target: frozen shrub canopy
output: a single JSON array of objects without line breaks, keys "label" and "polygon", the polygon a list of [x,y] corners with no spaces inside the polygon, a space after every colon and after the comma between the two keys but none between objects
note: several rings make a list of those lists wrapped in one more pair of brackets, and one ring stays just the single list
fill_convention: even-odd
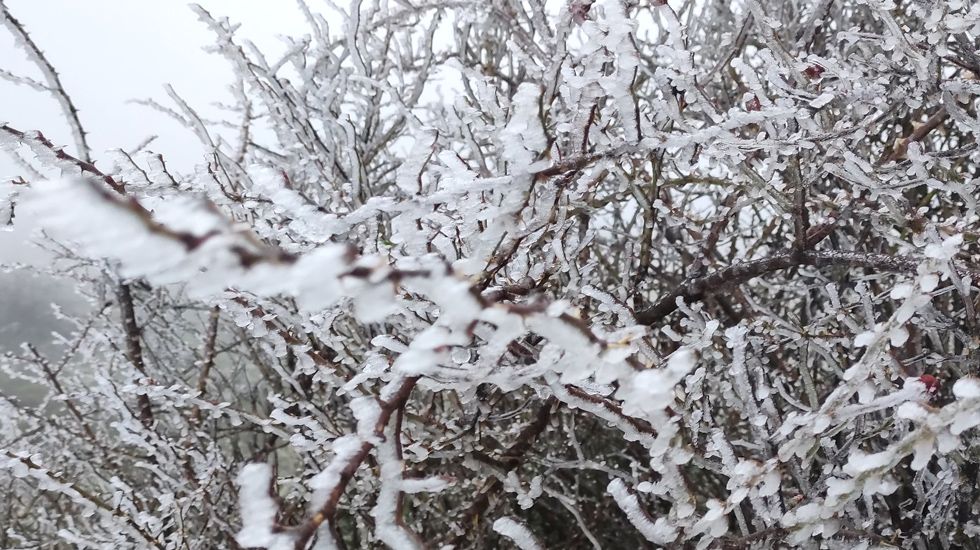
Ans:
[{"label": "frozen shrub canopy", "polygon": [[238,79],[226,121],[207,120],[171,89],[168,110],[209,151],[197,169],[182,174],[167,168],[165,152],[89,151],[81,116],[42,49],[0,1],[1,21],[39,68],[38,76],[0,75],[56,99],[76,139],[63,147],[34,129],[0,125],[0,146],[21,163],[22,174],[0,184],[0,223],[39,223],[56,258],[46,270],[73,279],[91,306],[60,339],[64,355],[46,355],[30,342],[0,362],[6,374],[48,388],[38,406],[0,394],[0,547],[335,549],[339,548],[980,548],[980,444],[978,182],[980,5],[965,1],[637,0],[355,0],[342,9],[299,3],[310,27],[278,58],[268,58],[238,36],[233,22],[196,8]]}]

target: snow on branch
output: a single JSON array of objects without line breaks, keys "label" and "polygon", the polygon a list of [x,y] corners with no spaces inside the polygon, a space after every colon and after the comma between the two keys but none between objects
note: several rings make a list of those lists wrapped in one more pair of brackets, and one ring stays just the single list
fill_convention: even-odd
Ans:
[{"label": "snow on branch", "polygon": [[665,518],[653,519],[643,510],[635,493],[630,491],[621,479],[616,478],[609,483],[607,490],[612,496],[621,510],[626,514],[629,520],[649,542],[662,545],[669,544],[677,538],[678,534]]},{"label": "snow on branch", "polygon": [[[174,115],[209,150],[196,168],[177,171],[163,152],[89,152],[75,102],[40,46],[1,1],[0,26],[42,71],[32,80],[0,67],[2,80],[55,96],[77,143],[71,153],[41,133],[0,123],[0,148],[15,160],[13,174],[0,184],[0,226],[27,229],[51,261],[29,269],[74,285],[74,300],[52,310],[59,327],[27,332],[22,347],[0,326],[0,482],[5,488],[0,547],[205,548],[224,546],[283,549],[691,546],[695,548],[855,547],[948,548],[976,545],[980,399],[977,298],[980,262],[976,43],[980,12],[967,2],[876,4],[820,1],[797,9],[783,0],[752,1],[730,9],[703,2],[596,0],[355,1],[343,6],[299,1],[302,28],[274,56],[255,46],[235,19],[192,7],[233,74],[233,92],[216,111],[207,111],[168,88],[139,104]],[[15,329],[59,297],[11,274],[13,289],[0,288]]]},{"label": "snow on branch", "polygon": [[508,538],[521,550],[540,550],[543,548],[528,528],[516,520],[510,517],[501,517],[494,521],[493,526],[494,531]]}]

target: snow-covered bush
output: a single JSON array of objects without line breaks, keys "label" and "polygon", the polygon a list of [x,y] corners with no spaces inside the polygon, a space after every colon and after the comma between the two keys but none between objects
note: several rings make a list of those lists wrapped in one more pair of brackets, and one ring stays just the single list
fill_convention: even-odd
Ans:
[{"label": "snow-covered bush", "polygon": [[353,0],[346,10],[318,12],[300,2],[310,27],[279,59],[268,59],[236,35],[234,23],[197,9],[238,78],[237,103],[225,121],[208,121],[174,93],[170,110],[210,151],[196,171],[175,174],[155,152],[89,152],[80,116],[51,64],[1,2],[2,21],[40,68],[40,81],[5,73],[1,76],[54,94],[77,139],[66,149],[33,130],[0,125],[0,145],[23,164],[23,175],[0,184],[3,223],[37,222],[56,257],[47,270],[74,280],[90,306],[60,338],[63,355],[47,355],[31,344],[1,361],[7,374],[48,388],[45,400],[31,407],[5,394],[0,402],[0,546],[7,548],[398,548],[775,548],[979,548],[980,322],[977,315],[980,5],[965,1],[755,0],[684,2],[657,0]]}]

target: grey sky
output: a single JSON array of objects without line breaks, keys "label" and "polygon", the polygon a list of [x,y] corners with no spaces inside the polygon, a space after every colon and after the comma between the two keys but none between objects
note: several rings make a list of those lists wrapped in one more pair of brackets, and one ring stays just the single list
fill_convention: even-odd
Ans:
[{"label": "grey sky", "polygon": [[[151,98],[169,106],[164,85],[169,83],[193,106],[207,115],[213,102],[231,99],[226,87],[232,82],[232,72],[220,56],[203,52],[202,48],[213,43],[213,36],[184,2],[143,0],[5,0],[9,9],[25,26],[59,72],[63,82],[78,108],[97,162],[108,149],[134,147],[150,135],[159,135],[148,149],[164,154],[169,165],[184,171],[200,161],[202,151],[196,139],[189,132],[165,116],[129,100]],[[202,0],[198,3],[215,15],[225,15],[241,25],[240,33],[269,53],[284,50],[279,35],[306,33],[306,23],[294,2],[261,0]],[[73,151],[74,144],[57,103],[48,95],[0,80],[0,120],[23,130],[40,130],[55,142]],[[5,29],[0,28],[0,67],[20,75],[37,78],[41,76]],[[23,245],[26,231],[20,230],[12,234],[0,232],[0,263],[28,261],[38,256]],[[19,167],[0,153],[0,180],[19,175]]]},{"label": "grey sky", "polygon": [[[104,152],[109,149],[134,147],[153,133],[160,136],[149,148],[164,154],[170,166],[185,171],[200,161],[202,150],[196,138],[178,124],[147,107],[131,104],[129,100],[151,98],[170,105],[163,85],[170,83],[193,106],[207,116],[212,102],[231,99],[226,87],[232,82],[232,72],[220,56],[203,52],[202,47],[213,44],[213,36],[185,3],[166,0],[4,0],[11,13],[22,22],[57,70],[80,112],[97,164],[109,169]],[[49,330],[64,330],[51,314],[50,301],[71,304],[71,284],[20,272],[0,273],[0,351],[15,350],[21,341],[47,342]],[[200,4],[215,15],[226,15],[243,25],[239,31],[268,53],[283,51],[280,35],[305,33],[306,23],[294,2],[279,0],[200,0]],[[0,120],[22,130],[39,130],[74,153],[74,144],[57,102],[49,95],[0,79]],[[45,263],[45,254],[29,244],[30,220],[18,219],[16,232],[0,231],[0,265],[18,262]],[[8,31],[0,25],[0,67],[14,73],[40,79],[40,73],[17,46]],[[0,152],[0,179],[11,179],[22,172],[6,154]],[[27,389],[0,375],[0,386],[23,396],[32,395]]]},{"label": "grey sky", "polygon": [[[212,44],[212,35],[183,2],[140,0],[6,0],[9,8],[25,25],[62,75],[63,82],[79,107],[96,156],[105,149],[134,146],[153,132],[162,135],[152,148],[165,153],[172,162],[187,166],[197,161],[198,147],[178,125],[140,105],[127,104],[127,100],[150,97],[166,101],[163,85],[169,83],[194,106],[202,107],[217,99],[228,98],[225,88],[231,81],[231,72],[220,57],[203,53],[201,47]],[[216,15],[225,15],[242,24],[241,32],[266,50],[281,50],[279,34],[305,32],[305,23],[294,2],[255,0],[203,0],[198,3]],[[35,91],[3,82],[0,86],[0,119],[22,128],[41,129],[58,143],[70,144],[71,140],[55,101]],[[0,32],[0,65],[18,74],[39,75],[6,32]],[[11,166],[8,162],[0,175],[9,175]]]}]

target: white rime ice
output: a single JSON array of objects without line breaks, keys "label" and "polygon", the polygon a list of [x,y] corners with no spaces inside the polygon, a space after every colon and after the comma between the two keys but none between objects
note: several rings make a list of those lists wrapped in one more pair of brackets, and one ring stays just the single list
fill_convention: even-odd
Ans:
[{"label": "white rime ice", "polygon": [[[958,0],[907,2],[749,0],[727,4],[673,0],[559,0],[295,2],[306,27],[271,56],[246,39],[235,21],[193,6],[233,78],[222,104],[200,111],[171,87],[139,104],[174,119],[203,153],[198,166],[177,169],[152,138],[105,153],[90,149],[85,132],[103,126],[88,109],[79,110],[35,37],[1,0],[0,31],[37,67],[22,74],[0,63],[0,83],[54,96],[75,144],[66,148],[43,129],[0,123],[0,151],[14,162],[0,184],[0,227],[41,246],[47,262],[0,266],[1,302],[14,304],[0,323],[0,547],[157,548],[203,550],[222,545],[270,549],[544,547],[563,540],[585,545],[793,548],[970,547],[980,532],[975,510],[980,418],[978,267],[980,4]],[[49,310],[59,326],[8,343],[28,298],[31,312]],[[56,293],[37,293],[9,273],[54,277],[74,289],[70,306]],[[94,58],[84,74],[101,76],[110,62]],[[537,528],[556,512],[561,524]]]},{"label": "white rime ice", "polygon": [[652,519],[642,508],[636,494],[630,491],[621,479],[615,478],[609,483],[607,490],[621,510],[625,513],[630,522],[644,537],[648,541],[657,544],[664,545],[674,541],[678,534],[665,518]]},{"label": "white rime ice", "polygon": [[521,550],[543,550],[543,548],[528,528],[518,521],[510,517],[501,517],[493,522],[493,530],[498,533],[509,539]]},{"label": "white rime ice", "polygon": [[270,493],[274,482],[272,466],[265,463],[252,463],[243,467],[237,478],[239,499],[242,518],[242,527],[234,539],[242,547],[260,547],[272,550],[285,550],[292,547],[292,539],[276,532],[275,525],[278,507]]}]

